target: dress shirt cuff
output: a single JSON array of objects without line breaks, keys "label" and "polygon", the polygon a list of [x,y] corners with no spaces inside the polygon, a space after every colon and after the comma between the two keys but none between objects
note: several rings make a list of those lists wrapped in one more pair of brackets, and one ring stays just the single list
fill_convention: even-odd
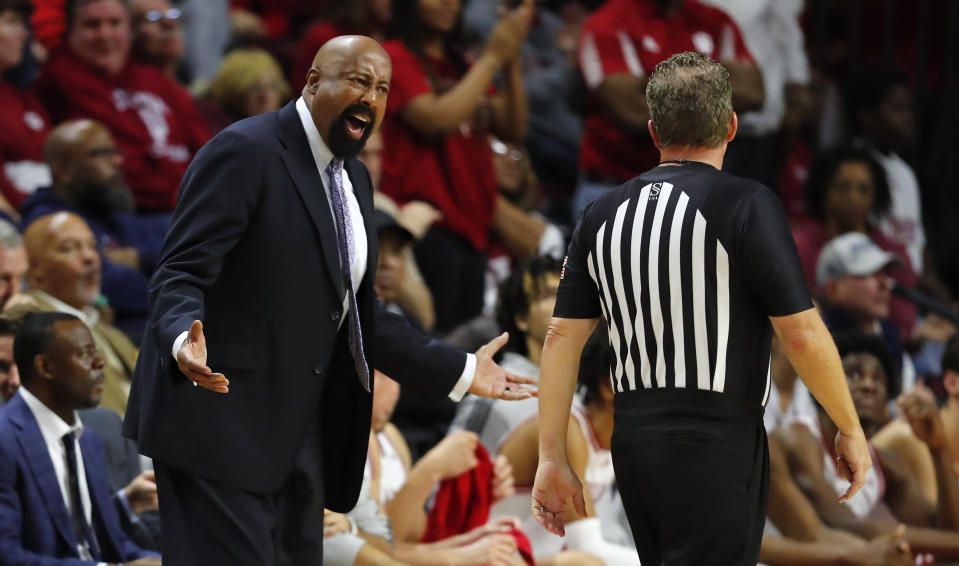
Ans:
[{"label": "dress shirt cuff", "polygon": [[464,396],[472,385],[475,374],[477,361],[475,355],[467,353],[466,356],[466,361],[464,369],[459,379],[448,396],[453,402],[459,402]]},{"label": "dress shirt cuff", "polygon": [[187,338],[189,334],[189,331],[184,331],[177,337],[173,344],[172,351],[172,355],[174,359],[177,359],[178,353],[183,343]]},{"label": "dress shirt cuff", "polygon": [[117,490],[117,498],[125,511],[128,519],[130,523],[136,523],[140,520],[133,511],[130,505],[129,501],[127,497],[124,489]]}]

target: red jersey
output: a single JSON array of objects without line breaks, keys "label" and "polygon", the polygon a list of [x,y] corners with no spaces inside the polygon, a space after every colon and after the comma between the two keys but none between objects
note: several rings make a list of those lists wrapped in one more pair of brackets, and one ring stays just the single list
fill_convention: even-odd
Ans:
[{"label": "red jersey", "polygon": [[36,189],[50,184],[50,175],[43,156],[43,145],[51,127],[51,123],[47,112],[35,94],[5,83],[0,83],[0,129],[0,191],[10,204],[19,209],[24,200]]},{"label": "red jersey", "polygon": [[210,137],[202,118],[186,90],[155,68],[130,62],[115,76],[106,76],[88,67],[70,49],[64,47],[55,54],[43,70],[36,84],[37,91],[57,121],[79,118],[91,118],[107,126],[124,155],[124,175],[134,194],[138,208],[157,211],[172,211],[175,205],[180,181],[193,155]]},{"label": "red jersey", "polygon": [[622,183],[658,164],[659,155],[648,134],[628,134],[621,129],[593,93],[606,77],[620,73],[627,73],[640,78],[648,76],[657,64],[677,53],[688,51],[699,51],[717,60],[752,59],[737,26],[723,11],[700,3],[696,0],[686,0],[681,9],[666,18],[652,0],[609,0],[588,18],[582,29],[578,51],[580,69],[588,90],[591,92],[580,153],[580,169],[588,175]]},{"label": "red jersey", "polygon": [[[466,123],[442,140],[428,140],[415,133],[400,117],[401,110],[415,97],[432,92],[431,84],[421,64],[400,40],[386,42],[383,46],[392,59],[393,69],[386,116],[382,128],[384,143],[382,191],[402,205],[412,200],[423,200],[438,208],[445,216],[438,225],[464,237],[478,250],[486,250],[498,191],[489,141],[485,132],[473,132]],[[460,79],[451,63],[446,60],[434,60],[433,64],[440,78],[455,81]]]}]

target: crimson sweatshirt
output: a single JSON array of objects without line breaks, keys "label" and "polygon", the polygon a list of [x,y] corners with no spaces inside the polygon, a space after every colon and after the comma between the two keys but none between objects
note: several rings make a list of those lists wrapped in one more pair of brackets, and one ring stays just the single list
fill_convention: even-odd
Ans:
[{"label": "crimson sweatshirt", "polygon": [[14,208],[19,209],[26,198],[37,188],[51,184],[49,170],[44,162],[43,155],[43,145],[50,128],[50,118],[39,100],[31,91],[23,90],[7,83],[0,83],[0,166],[0,192]]},{"label": "crimson sweatshirt", "polygon": [[105,123],[123,153],[125,178],[133,191],[138,209],[142,211],[173,211],[180,181],[193,155],[210,137],[201,117],[187,91],[157,69],[130,61],[117,75],[107,76],[86,65],[68,47],[63,46],[53,55],[36,82],[36,91],[57,122],[77,118],[90,118]]}]

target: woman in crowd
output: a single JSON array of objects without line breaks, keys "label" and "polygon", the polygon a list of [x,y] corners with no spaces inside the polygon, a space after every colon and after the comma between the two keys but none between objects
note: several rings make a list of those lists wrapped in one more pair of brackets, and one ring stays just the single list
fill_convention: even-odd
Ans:
[{"label": "woman in crowd", "polygon": [[[533,0],[525,0],[520,6],[505,13],[472,63],[466,59],[459,37],[461,11],[458,0],[397,0],[393,6],[393,23],[397,39],[383,45],[392,59],[393,72],[383,135],[387,149],[383,165],[383,191],[401,204],[420,199],[439,209],[444,218],[429,231],[416,248],[417,260],[434,299],[437,314],[436,329],[443,333],[478,314],[482,308],[487,245],[497,198],[497,186],[487,134],[491,132],[505,140],[520,140],[526,129],[526,101],[517,54],[529,28],[533,13]],[[503,69],[503,92],[495,93],[490,89],[495,74]]]},{"label": "woman in crowd", "polygon": [[263,49],[248,48],[232,50],[225,58],[216,76],[210,84],[207,99],[201,107],[211,132],[216,133],[237,120],[261,114],[279,109],[288,98],[290,89],[276,60]]},{"label": "woman in crowd", "polygon": [[49,169],[43,162],[43,144],[51,124],[46,110],[34,94],[11,83],[8,79],[9,72],[21,65],[28,39],[27,20],[32,10],[30,0],[0,0],[0,106],[3,110],[0,114],[0,211],[16,218],[18,208],[34,190],[50,183]]},{"label": "woman in crowd", "polygon": [[[818,290],[816,282],[816,266],[820,252],[827,242],[835,237],[848,232],[860,232],[866,234],[883,250],[896,254],[901,264],[889,272],[897,284],[912,287],[916,284],[917,277],[910,264],[905,248],[883,235],[874,221],[890,208],[890,195],[884,171],[866,150],[855,147],[841,147],[823,152],[814,162],[806,184],[807,212],[813,220],[796,228],[793,233],[802,263],[806,280],[811,289]],[[913,304],[894,296],[890,319],[902,330],[903,338],[908,340],[916,324],[916,310]]]}]

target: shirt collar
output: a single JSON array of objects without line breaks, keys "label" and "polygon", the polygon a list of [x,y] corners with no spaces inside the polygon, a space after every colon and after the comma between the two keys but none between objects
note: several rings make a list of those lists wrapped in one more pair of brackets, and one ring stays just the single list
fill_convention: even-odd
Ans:
[{"label": "shirt collar", "polygon": [[307,137],[308,142],[312,153],[321,173],[326,170],[330,163],[334,158],[332,152],[325,143],[318,131],[309,110],[302,95],[295,104],[296,110]]},{"label": "shirt collar", "polygon": [[91,328],[99,322],[100,317],[99,312],[93,307],[87,307],[82,310],[77,309],[66,303],[42,291],[34,289],[33,292],[37,297],[53,306],[57,311],[73,315],[80,319],[84,324]]},{"label": "shirt collar", "polygon": [[39,427],[44,440],[48,445],[61,443],[64,435],[73,432],[78,440],[83,433],[83,426],[78,413],[74,410],[74,425],[70,425],[31,393],[25,387],[21,386],[18,392],[31,411]]}]

